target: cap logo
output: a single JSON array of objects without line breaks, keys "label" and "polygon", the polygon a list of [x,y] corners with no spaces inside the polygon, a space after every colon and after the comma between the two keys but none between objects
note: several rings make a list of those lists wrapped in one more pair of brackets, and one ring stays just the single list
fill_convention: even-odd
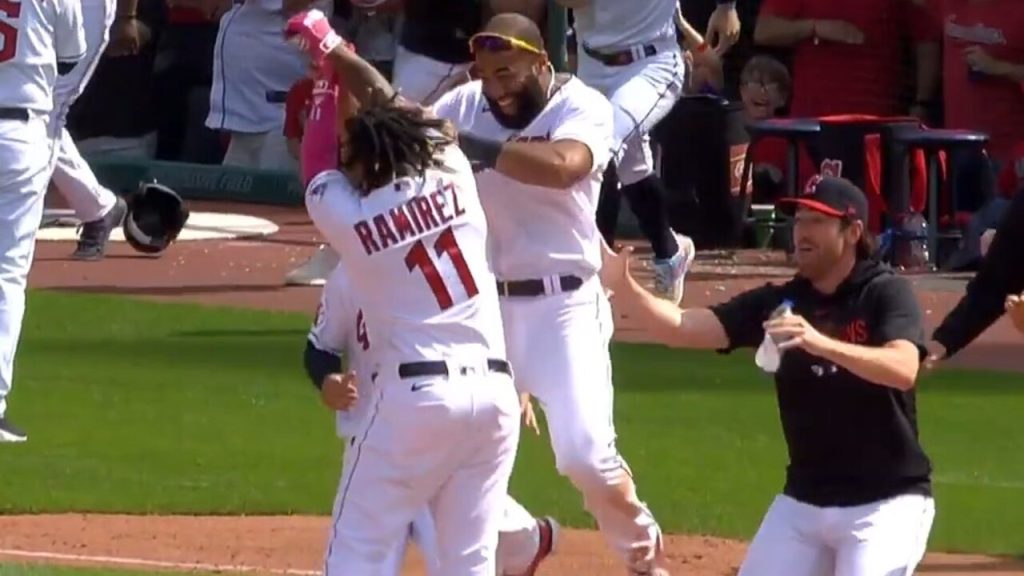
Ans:
[{"label": "cap logo", "polygon": [[815,195],[817,186],[824,178],[820,175],[813,175],[807,182],[805,186],[803,191],[803,195],[811,196],[810,195]]},{"label": "cap logo", "polygon": [[842,176],[843,166],[843,161],[836,159],[826,159],[821,162],[820,170],[819,171],[822,176],[829,176],[838,178]]}]

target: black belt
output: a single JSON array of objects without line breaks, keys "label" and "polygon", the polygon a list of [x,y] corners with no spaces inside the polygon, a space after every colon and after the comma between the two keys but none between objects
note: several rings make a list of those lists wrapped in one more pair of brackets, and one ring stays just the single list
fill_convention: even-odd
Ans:
[{"label": "black belt", "polygon": [[268,90],[265,94],[266,101],[269,103],[276,104],[286,103],[287,99],[288,91],[278,91]]},{"label": "black belt", "polygon": [[29,121],[31,117],[29,110],[24,108],[0,108],[0,120],[17,120],[25,122]]},{"label": "black belt", "polygon": [[[608,66],[626,66],[640,59],[635,56],[632,50],[625,50],[613,52],[600,52],[588,47],[584,44],[583,49],[586,54],[592,58]],[[650,44],[642,45],[643,54],[645,58],[655,55],[658,51],[654,45]]]},{"label": "black belt", "polygon": [[[399,364],[398,372],[400,379],[443,376],[448,376],[449,372],[448,363],[441,361],[419,361]],[[511,376],[512,372],[510,364],[506,360],[494,359],[487,359],[487,367],[489,371],[502,373]]]},{"label": "black belt", "polygon": [[[547,292],[545,281],[541,279],[525,279],[527,280],[503,281],[498,281],[497,285],[499,296],[512,297],[533,297],[545,295]],[[584,282],[582,278],[574,275],[558,276],[559,285],[562,292],[571,292],[580,288]]]}]

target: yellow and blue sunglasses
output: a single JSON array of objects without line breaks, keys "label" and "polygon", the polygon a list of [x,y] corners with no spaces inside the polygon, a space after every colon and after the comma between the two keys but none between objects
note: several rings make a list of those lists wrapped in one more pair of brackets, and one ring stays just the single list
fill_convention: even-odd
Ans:
[{"label": "yellow and blue sunglasses", "polygon": [[469,39],[469,45],[471,53],[476,53],[477,51],[494,52],[502,52],[517,49],[524,50],[538,55],[545,54],[543,50],[532,45],[520,39],[500,34],[488,32],[482,32],[474,35]]}]

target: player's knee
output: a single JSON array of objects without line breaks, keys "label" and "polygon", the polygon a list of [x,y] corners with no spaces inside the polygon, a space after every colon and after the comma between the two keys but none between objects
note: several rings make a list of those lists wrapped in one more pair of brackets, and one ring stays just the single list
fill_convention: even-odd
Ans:
[{"label": "player's knee", "polygon": [[628,477],[628,469],[617,453],[601,458],[594,458],[586,457],[581,454],[573,454],[558,458],[556,464],[559,473],[569,479],[580,491],[585,493],[606,488],[621,482],[624,477]]}]

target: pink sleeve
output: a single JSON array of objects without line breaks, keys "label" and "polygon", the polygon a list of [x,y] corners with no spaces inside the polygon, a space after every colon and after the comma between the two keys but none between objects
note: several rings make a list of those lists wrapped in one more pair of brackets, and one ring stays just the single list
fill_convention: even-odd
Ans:
[{"label": "pink sleeve", "polygon": [[303,186],[308,186],[315,176],[327,170],[336,169],[338,160],[338,144],[336,130],[337,106],[337,97],[340,87],[335,73],[328,68],[326,72],[316,78],[314,85],[300,151]]}]

